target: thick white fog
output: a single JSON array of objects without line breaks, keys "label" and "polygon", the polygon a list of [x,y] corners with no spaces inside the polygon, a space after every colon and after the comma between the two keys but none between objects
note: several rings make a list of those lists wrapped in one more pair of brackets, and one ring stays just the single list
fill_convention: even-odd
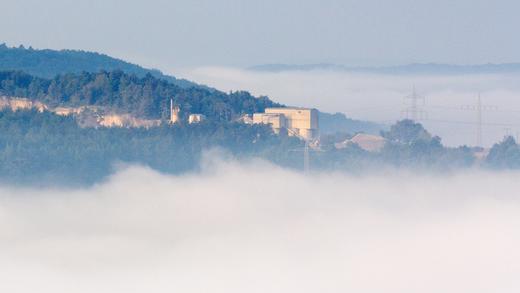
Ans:
[{"label": "thick white fog", "polygon": [[202,172],[178,176],[162,175],[146,168],[134,167],[121,171],[106,182],[88,189],[77,190],[0,187],[0,292],[34,293],[89,292],[241,292],[423,292],[518,292],[520,288],[520,202],[516,192],[520,187],[520,173],[491,173],[475,171],[433,177],[394,172],[361,177],[338,174],[314,174],[308,177],[261,162],[209,164]]},{"label": "thick white fog", "polygon": [[389,75],[359,74],[337,71],[293,71],[276,73],[251,71],[232,68],[212,67],[204,67],[173,72],[177,75],[227,91],[232,90],[247,90],[256,95],[267,95],[276,101],[290,105],[313,107],[330,112],[342,112],[355,119],[368,120],[390,124],[405,117],[402,112],[407,106],[404,97],[410,95],[414,85],[419,94],[425,98],[425,105],[421,107],[427,114],[421,122],[434,134],[443,137],[445,143],[452,146],[461,144],[474,145],[476,141],[477,117],[476,111],[464,110],[465,106],[476,106],[478,94],[480,91],[483,104],[489,106],[483,113],[483,142],[487,147],[500,140],[506,135],[520,136],[520,75],[444,75],[440,76],[428,75]]}]

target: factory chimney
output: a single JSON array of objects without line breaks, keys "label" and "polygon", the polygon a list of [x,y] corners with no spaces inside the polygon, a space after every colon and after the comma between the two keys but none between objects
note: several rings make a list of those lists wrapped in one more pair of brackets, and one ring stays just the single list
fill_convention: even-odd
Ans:
[{"label": "factory chimney", "polygon": [[173,124],[178,123],[179,119],[179,115],[180,109],[178,106],[174,106],[173,99],[171,99],[170,102],[170,115],[171,113],[170,119],[170,123]]}]

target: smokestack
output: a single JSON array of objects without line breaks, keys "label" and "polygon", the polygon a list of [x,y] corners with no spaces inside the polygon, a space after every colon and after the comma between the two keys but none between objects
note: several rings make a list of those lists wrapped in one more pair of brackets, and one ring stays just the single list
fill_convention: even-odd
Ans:
[{"label": "smokestack", "polygon": [[170,112],[171,116],[170,117],[170,123],[173,124],[177,123],[179,120],[179,115],[180,109],[178,106],[174,106],[173,99],[170,99]]}]

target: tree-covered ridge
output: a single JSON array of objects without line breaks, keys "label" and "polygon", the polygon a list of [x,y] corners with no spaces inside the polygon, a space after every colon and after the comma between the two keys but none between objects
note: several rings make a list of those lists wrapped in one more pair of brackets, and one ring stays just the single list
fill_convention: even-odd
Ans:
[{"label": "tree-covered ridge", "polygon": [[270,127],[263,125],[249,125],[237,123],[207,121],[199,124],[171,125],[149,128],[80,128],[71,116],[59,116],[49,112],[0,110],[0,182],[14,183],[83,185],[99,182],[114,171],[113,167],[119,163],[144,165],[159,171],[174,174],[198,169],[204,149],[221,148],[238,158],[249,157],[261,157],[275,161],[284,159],[283,165],[290,165],[291,157],[299,162],[299,154],[289,151],[302,144],[298,139],[280,137],[272,133]]},{"label": "tree-covered ridge", "polygon": [[[157,70],[146,69],[131,63],[99,53],[74,50],[36,50],[30,47],[28,48],[21,46],[17,48],[9,48],[4,44],[0,44],[0,71],[21,71],[45,79],[51,79],[58,75],[64,75],[72,73],[81,74],[84,72],[97,73],[101,71],[111,72],[114,71],[119,71],[142,78],[146,77],[148,74],[158,79],[165,80],[178,86],[184,89],[194,87],[198,89],[204,89],[217,92],[216,90],[193,82],[165,75]],[[365,121],[352,120],[339,113],[334,114],[320,113],[321,133],[328,134],[339,132],[361,132],[376,133],[385,127],[385,126]],[[142,105],[142,107],[147,107],[147,105]]]},{"label": "tree-covered ridge", "polygon": [[245,113],[262,112],[267,107],[280,106],[265,97],[256,98],[247,92],[232,92],[228,94],[222,92],[195,87],[183,88],[162,79],[156,78],[149,74],[142,78],[119,71],[91,73],[67,74],[59,75],[51,79],[45,79],[17,71],[0,71],[0,95],[24,97],[43,102],[50,106],[70,106],[74,107],[87,105],[108,107],[117,112],[133,114],[138,117],[154,119],[166,119],[169,115],[169,103],[171,98],[181,109],[181,113],[184,117],[190,113],[198,113],[206,115],[210,120],[221,121],[229,121],[236,118]]},{"label": "tree-covered ridge", "polygon": [[190,81],[165,75],[158,70],[150,69],[99,53],[76,50],[49,50],[51,49],[38,50],[21,46],[17,48],[9,48],[4,44],[0,44],[0,70],[8,70],[23,71],[33,75],[45,78],[52,78],[59,74],[88,72],[111,71],[120,70],[129,74],[134,74],[139,77],[143,77],[149,74],[157,78],[164,79],[183,88],[196,87],[202,87]]},{"label": "tree-covered ridge", "polygon": [[[265,125],[251,125],[222,121],[208,121],[198,124],[166,124],[150,128],[80,128],[72,116],[59,116],[49,112],[0,110],[0,181],[12,183],[47,184],[92,184],[104,179],[113,172],[113,167],[120,163],[145,165],[158,171],[175,174],[199,169],[203,152],[216,147],[224,150],[234,158],[243,159],[260,158],[287,168],[303,169],[303,142],[296,138],[274,135],[270,127]],[[429,135],[419,124],[407,120],[399,122],[387,132],[383,133],[387,140],[385,147],[379,152],[368,152],[354,144],[341,149],[335,148],[334,144],[323,143],[318,151],[310,151],[311,168],[313,172],[322,170],[359,173],[388,168],[403,168],[424,171],[444,171],[478,166],[504,168],[519,168],[520,149],[517,144],[509,139],[493,148],[487,160],[480,163],[474,156],[474,150],[467,147],[451,148],[442,145],[440,138]]]},{"label": "tree-covered ridge", "polygon": [[386,126],[378,123],[366,121],[357,120],[346,117],[343,113],[336,113],[332,114],[328,113],[320,112],[319,113],[320,134],[332,134],[344,132],[356,133],[359,132],[374,134],[378,134],[382,130],[386,128]]},{"label": "tree-covered ridge", "polygon": [[407,166],[420,166],[432,170],[441,170],[449,168],[465,168],[474,166],[478,163],[474,154],[474,150],[466,146],[454,147],[447,147],[442,144],[440,137],[431,135],[421,124],[408,119],[399,121],[391,126],[389,131],[381,131],[381,135],[385,138],[387,142],[381,153],[381,160],[396,167]]},{"label": "tree-covered ridge", "polygon": [[490,167],[498,169],[520,169],[520,147],[513,137],[508,136],[501,142],[495,144],[491,149],[486,159],[486,164]]}]

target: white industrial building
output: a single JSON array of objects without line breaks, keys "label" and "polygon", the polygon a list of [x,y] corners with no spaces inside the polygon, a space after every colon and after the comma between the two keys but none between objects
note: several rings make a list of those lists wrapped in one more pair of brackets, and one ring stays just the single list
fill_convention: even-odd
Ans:
[{"label": "white industrial building", "polygon": [[319,134],[319,123],[318,112],[316,109],[302,108],[266,108],[264,113],[253,113],[253,123],[258,124],[270,124],[275,133],[287,132],[288,135],[299,137],[306,140],[312,140],[318,138]]},{"label": "white industrial building", "polygon": [[188,120],[189,124],[198,123],[199,123],[205,120],[206,116],[202,114],[190,114],[188,118]]}]

